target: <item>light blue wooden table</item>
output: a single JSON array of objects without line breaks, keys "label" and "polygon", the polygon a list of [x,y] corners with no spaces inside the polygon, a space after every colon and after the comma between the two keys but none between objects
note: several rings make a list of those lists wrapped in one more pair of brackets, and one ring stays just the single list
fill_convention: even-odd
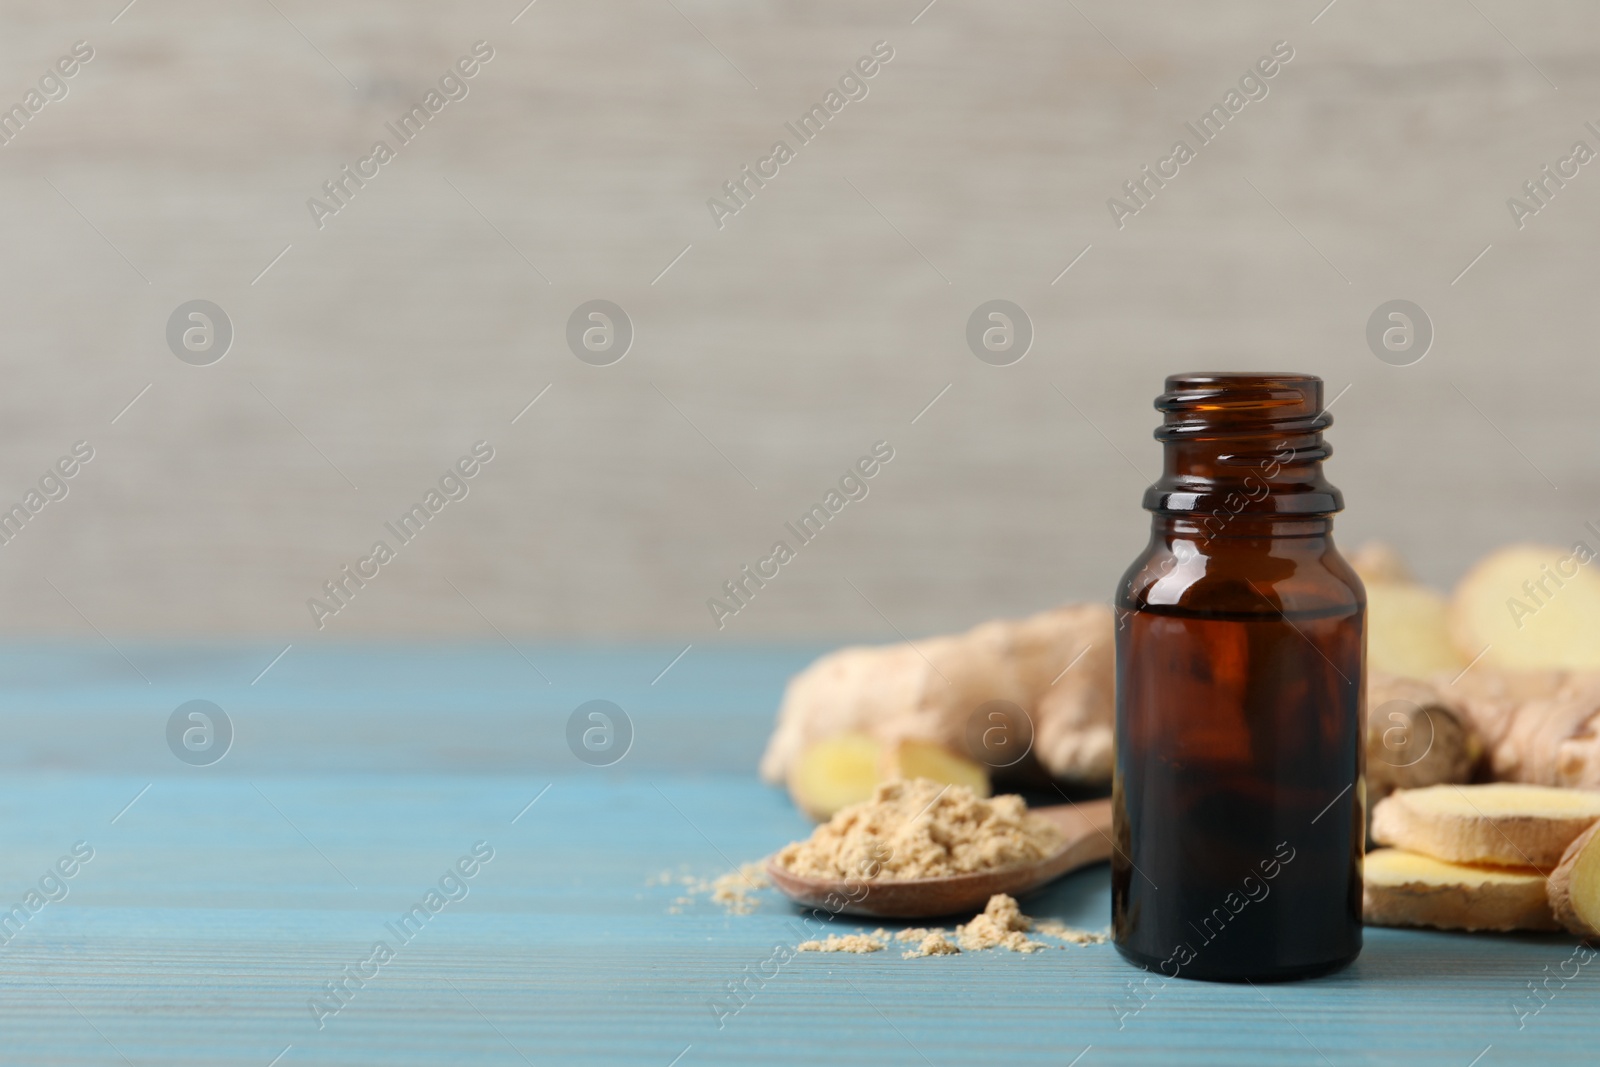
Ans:
[{"label": "light blue wooden table", "polygon": [[[1137,1008],[1127,983],[1140,976],[1107,946],[906,961],[893,954],[798,957],[778,968],[763,963],[799,937],[796,912],[772,897],[744,917],[703,902],[669,914],[678,887],[648,883],[665,868],[713,877],[808,830],[782,794],[759,784],[752,770],[784,679],[817,649],[693,649],[652,684],[679,648],[295,647],[252,685],[279,647],[122,648],[40,647],[1,650],[0,907],[23,906],[0,953],[0,1063],[120,1065],[491,1064],[1024,1064],[1425,1065],[1600,1063],[1600,959],[1586,966],[1521,1023],[1514,1005],[1574,952],[1570,940],[1369,930],[1364,954],[1350,970],[1319,981],[1259,988],[1171,982]],[[609,769],[581,764],[564,740],[568,714],[588,699],[610,699],[626,710],[637,733],[630,753]],[[170,713],[193,698],[223,707],[237,734],[226,758],[206,767],[179,762],[165,740]],[[1107,923],[1108,874],[1104,867],[1076,874],[1024,902],[1029,912],[1099,929]],[[456,899],[397,937],[392,925],[480,841],[494,856],[445,886]],[[776,970],[722,1026],[713,1008],[733,981]],[[79,841],[94,851],[67,879],[52,873]],[[325,989],[344,973],[366,974],[340,1004]],[[25,907],[42,880],[56,901]],[[394,947],[393,959],[369,963],[380,938]],[[315,996],[339,1011],[313,1013]]]}]

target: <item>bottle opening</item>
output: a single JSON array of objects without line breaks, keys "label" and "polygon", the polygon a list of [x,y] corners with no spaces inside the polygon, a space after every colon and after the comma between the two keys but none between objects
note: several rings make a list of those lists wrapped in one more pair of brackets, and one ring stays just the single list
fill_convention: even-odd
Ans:
[{"label": "bottle opening", "polygon": [[1166,417],[1154,436],[1163,443],[1186,440],[1265,435],[1280,436],[1318,434],[1333,422],[1322,406],[1323,382],[1319,376],[1293,372],[1194,372],[1167,377],[1165,391],[1154,404]]}]

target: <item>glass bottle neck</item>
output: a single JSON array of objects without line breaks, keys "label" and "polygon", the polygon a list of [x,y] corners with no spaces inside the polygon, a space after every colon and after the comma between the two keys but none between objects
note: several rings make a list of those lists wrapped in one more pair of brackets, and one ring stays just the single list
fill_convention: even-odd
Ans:
[{"label": "glass bottle neck", "polygon": [[1243,435],[1166,442],[1162,477],[1145,493],[1144,508],[1158,513],[1233,520],[1240,515],[1326,516],[1343,509],[1342,494],[1324,478],[1321,461],[1331,453],[1319,431],[1301,434]]},{"label": "glass bottle neck", "polygon": [[1343,509],[1342,495],[1323,476],[1322,463],[1331,453],[1321,434],[1333,422],[1321,402],[1321,380],[1311,375],[1220,373],[1173,375],[1155,405],[1165,416],[1155,436],[1164,446],[1162,477],[1145,492],[1144,507],[1159,514],[1191,517],[1202,523],[1235,525],[1240,516],[1324,517]]}]

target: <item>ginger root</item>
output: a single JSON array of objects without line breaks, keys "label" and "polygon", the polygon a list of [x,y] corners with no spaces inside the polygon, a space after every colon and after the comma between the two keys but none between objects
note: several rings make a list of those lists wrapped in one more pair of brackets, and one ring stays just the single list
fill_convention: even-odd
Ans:
[{"label": "ginger root", "polygon": [[963,634],[886,646],[846,648],[824,656],[790,680],[760,769],[768,782],[794,781],[805,753],[820,741],[858,733],[889,747],[907,739],[927,742],[996,770],[1013,765],[1030,752],[1049,772],[1063,779],[1102,784],[1111,777],[1114,728],[1114,647],[1111,611],[1101,604],[1066,606],[1023,619],[989,621]]},{"label": "ginger root", "polygon": [[[1594,554],[1580,543],[1571,552],[1525,545],[1499,550],[1478,563],[1461,582],[1447,606],[1436,593],[1412,581],[1409,570],[1392,548],[1376,542],[1363,546],[1351,559],[1368,588],[1369,665],[1373,667],[1368,703],[1374,718],[1368,765],[1381,794],[1395,757],[1371,743],[1381,736],[1392,742],[1407,732],[1386,727],[1377,712],[1382,701],[1392,699],[1382,674],[1429,680],[1442,706],[1451,710],[1482,738],[1490,776],[1497,780],[1582,788],[1600,788],[1600,591],[1600,574],[1586,564]],[[1392,783],[1400,788],[1426,784],[1414,778]],[[1465,781],[1452,775],[1439,781]],[[1431,704],[1428,718],[1438,721]]]},{"label": "ginger root", "polygon": [[1534,870],[1509,868],[1473,867],[1387,847],[1373,851],[1365,856],[1363,906],[1365,923],[1388,926],[1420,926],[1464,930],[1553,930],[1558,928],[1548,899],[1545,876]]},{"label": "ginger root", "polygon": [[1398,789],[1411,789],[1439,783],[1468,783],[1483,754],[1482,744],[1459,700],[1450,699],[1437,687],[1414,678],[1391,676],[1373,669],[1368,676],[1368,722],[1366,776],[1369,803],[1374,803]]},{"label": "ginger root", "polygon": [[[1396,789],[1469,781],[1480,764],[1493,779],[1543,785],[1600,789],[1600,569],[1588,566],[1593,554],[1579,544],[1570,553],[1524,545],[1495,552],[1472,569],[1449,601],[1417,582],[1393,548],[1374,542],[1354,553],[1352,563],[1367,585],[1369,654],[1367,763],[1369,796],[1374,802]],[[883,771],[884,749],[912,739],[964,756],[996,773],[1029,756],[1057,779],[1102,786],[1111,779],[1114,736],[1114,641],[1110,611],[1101,605],[1077,605],[1021,619],[988,622],[965,633],[888,646],[847,648],[823,657],[791,680],[760,768],[767,781],[786,781],[810,812],[829,812],[896,772]],[[877,754],[839,762],[825,750],[816,766],[799,767],[802,755],[819,742],[851,733],[878,742]],[[829,792],[840,774],[854,783],[843,793]]]},{"label": "ginger root", "polygon": [[1570,932],[1584,938],[1600,938],[1600,824],[1596,824],[1572,842],[1548,880],[1548,899],[1555,918]]},{"label": "ginger root", "polygon": [[[917,776],[973,784],[951,763],[909,772],[884,765],[892,757],[939,761],[961,755],[994,773],[1013,766],[1029,753],[1052,775],[1085,786],[1110,782],[1114,752],[1114,642],[1110,611],[1098,605],[1079,605],[1018,620],[991,621],[961,635],[888,646],[847,648],[825,656],[791,679],[760,769],[767,781],[786,781],[799,806],[818,819],[867,796],[878,781]],[[1369,675],[1368,789],[1373,800],[1395,789],[1468,780],[1483,751],[1460,700],[1428,682],[1374,671]],[[907,741],[921,741],[933,748],[903,748]]]},{"label": "ginger root", "polygon": [[1397,792],[1375,805],[1372,821],[1372,836],[1379,842],[1448,862],[1552,870],[1561,860],[1571,842],[1600,820],[1600,792],[1500,783],[1464,786],[1442,785]]},{"label": "ginger root", "polygon": [[1397,676],[1425,679],[1446,671],[1455,674],[1469,662],[1451,640],[1446,599],[1434,590],[1415,581],[1396,551],[1382,542],[1368,542],[1352,556],[1351,564],[1363,581],[1367,594],[1368,661],[1372,669]]},{"label": "ginger root", "polygon": [[1527,543],[1503,548],[1480,560],[1460,581],[1450,606],[1450,625],[1456,645],[1470,657],[1482,651],[1484,665],[1513,670],[1567,669],[1572,670],[1600,670],[1600,574],[1592,564],[1596,552],[1580,541],[1569,550]]},{"label": "ginger root", "polygon": [[1481,737],[1489,754],[1489,773],[1496,780],[1584,789],[1600,789],[1600,672],[1514,671],[1487,669],[1479,664],[1447,688]]}]

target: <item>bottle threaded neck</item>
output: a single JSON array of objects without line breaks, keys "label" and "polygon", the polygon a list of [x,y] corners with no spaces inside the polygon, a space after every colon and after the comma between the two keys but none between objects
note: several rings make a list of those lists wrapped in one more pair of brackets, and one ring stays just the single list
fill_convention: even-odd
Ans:
[{"label": "bottle threaded neck", "polygon": [[1319,376],[1297,373],[1202,372],[1168,376],[1165,391],[1154,404],[1166,417],[1154,436],[1164,443],[1197,439],[1318,434],[1332,424],[1332,418],[1322,407],[1323,383]]},{"label": "bottle threaded neck", "polygon": [[1165,417],[1155,436],[1165,447],[1163,475],[1145,494],[1145,508],[1169,514],[1206,514],[1230,516],[1244,513],[1290,515],[1327,515],[1343,509],[1342,495],[1322,477],[1321,464],[1332,453],[1321,434],[1333,421],[1323,406],[1323,380],[1314,375],[1288,372],[1199,372],[1169,376],[1155,406]]}]

